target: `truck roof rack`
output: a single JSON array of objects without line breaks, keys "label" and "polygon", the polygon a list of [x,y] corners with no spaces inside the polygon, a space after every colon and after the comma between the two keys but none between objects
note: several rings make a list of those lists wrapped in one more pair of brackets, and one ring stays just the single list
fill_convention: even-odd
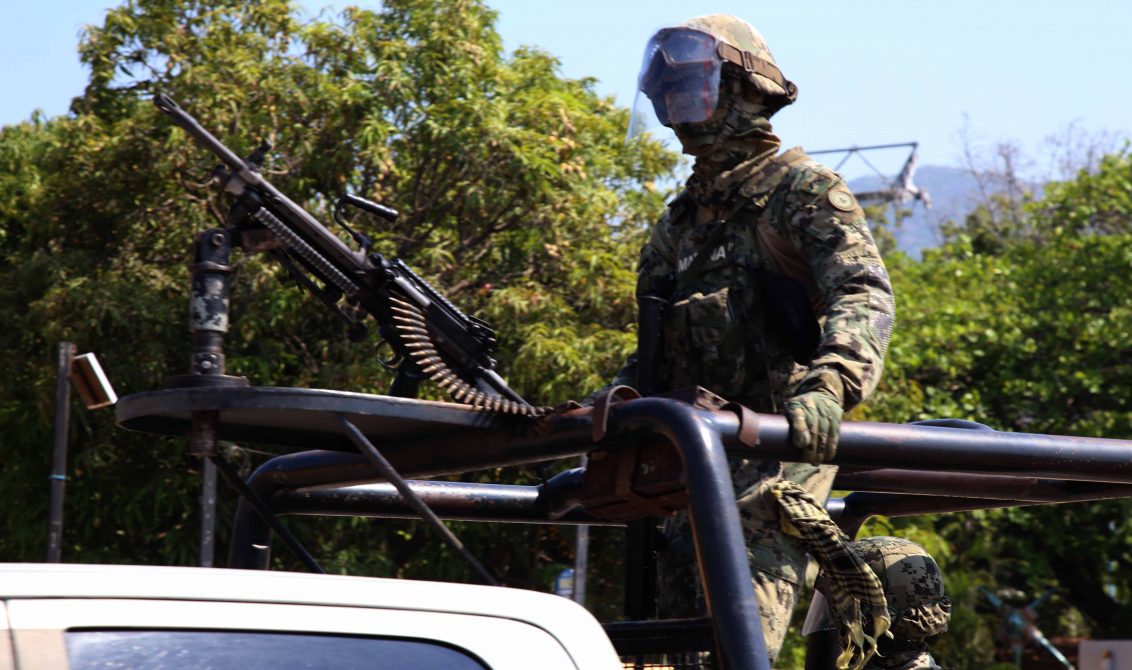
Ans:
[{"label": "truck roof rack", "polygon": [[[731,454],[785,461],[800,460],[788,441],[788,426],[781,416],[757,414],[697,388],[662,397],[618,399],[534,418],[493,413],[459,404],[325,390],[221,385],[169,389],[127,396],[119,401],[117,419],[123,427],[149,433],[190,436],[190,450],[214,462],[242,494],[234,525],[229,567],[266,569],[273,529],[315,570],[318,563],[275,517],[280,514],[416,517],[422,512],[411,497],[437,517],[480,521],[641,526],[638,520],[686,504],[702,536],[713,540],[696,549],[710,605],[709,619],[678,622],[634,621],[606,626],[621,654],[645,655],[706,647],[718,652],[730,668],[769,668],[726,459]],[[944,420],[928,426],[849,422],[843,425],[835,463],[841,467],[834,489],[855,491],[826,505],[835,519],[851,536],[871,515],[900,516],[1051,503],[1132,497],[1132,459],[1127,441],[997,432],[977,424]],[[568,470],[536,486],[425,481],[421,478],[588,455],[591,468]],[[244,483],[214,448],[217,440],[265,443],[296,450],[263,463]],[[652,587],[647,545],[630,542],[626,611],[647,620]]]}]

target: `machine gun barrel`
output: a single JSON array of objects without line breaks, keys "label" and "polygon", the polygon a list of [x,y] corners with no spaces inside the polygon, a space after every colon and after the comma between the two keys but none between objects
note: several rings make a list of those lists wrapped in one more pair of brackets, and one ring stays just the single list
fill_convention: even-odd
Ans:
[{"label": "machine gun barrel", "polygon": [[[167,95],[157,94],[153,103],[196,141],[221,159],[227,168],[225,189],[237,197],[235,225],[245,225],[248,219],[271,231],[315,278],[335,288],[378,320],[382,334],[401,360],[393,394],[415,396],[417,383],[426,376],[437,382],[457,400],[486,409],[519,414],[538,414],[541,410],[524,401],[493,369],[494,331],[484,322],[464,314],[400,260],[390,261],[366,248],[354,251],[313,216],[268,182],[259,172],[258,155],[270,147],[266,144],[249,159],[240,158]],[[356,197],[343,199],[348,205],[366,204],[361,208],[392,222],[396,217],[395,210]],[[320,290],[307,279],[302,283],[331,308],[343,313],[336,305],[337,296]]]},{"label": "machine gun barrel", "polygon": [[[194,118],[177,105],[175,101],[162,93],[154,96],[154,104],[199,143],[218,157],[232,171],[232,175],[245,185],[255,187],[265,204],[276,213],[282,212],[294,230],[297,221],[304,237],[314,238],[309,240],[334,261],[346,267],[362,270],[365,266],[363,260],[320,222],[263,178],[256,169],[232,151],[206,129]],[[234,185],[230,185],[228,190],[233,190]]]}]

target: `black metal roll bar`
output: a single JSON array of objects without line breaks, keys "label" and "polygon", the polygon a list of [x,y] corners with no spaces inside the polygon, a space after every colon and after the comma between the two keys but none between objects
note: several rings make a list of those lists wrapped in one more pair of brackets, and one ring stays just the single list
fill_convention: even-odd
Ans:
[{"label": "black metal roll bar", "polygon": [[[616,450],[660,437],[677,448],[684,466],[688,503],[716,649],[730,668],[765,670],[768,666],[728,464],[728,456],[787,461],[801,460],[788,440],[788,425],[783,417],[757,414],[736,406],[706,408],[675,399],[651,397],[614,403],[598,418],[592,408],[580,408],[536,419],[496,416],[454,404],[304,389],[206,388],[172,389],[122,398],[118,406],[118,422],[127,428],[165,434],[194,434],[194,450],[213,459],[218,455],[200,437],[260,442],[307,449],[272,458],[237,486],[243,490],[233,529],[229,567],[266,568],[272,531],[285,532],[275,515],[300,514],[417,517],[421,503],[439,518],[532,523],[607,524],[581,509],[582,471],[568,471],[537,486],[403,480],[533,463],[585,454],[595,449]],[[843,424],[835,465],[842,466],[834,488],[857,491],[827,504],[829,511],[851,535],[871,515],[897,516],[1013,506],[1132,497],[1132,443],[1118,440],[971,430],[967,422],[930,426],[851,422]],[[622,647],[638,649],[667,637],[659,630],[679,623],[657,622],[610,627],[611,637],[624,635]],[[688,640],[702,639],[702,621],[689,628]],[[379,458],[354,449],[367,443]],[[195,425],[201,416],[210,419],[205,431]]]}]

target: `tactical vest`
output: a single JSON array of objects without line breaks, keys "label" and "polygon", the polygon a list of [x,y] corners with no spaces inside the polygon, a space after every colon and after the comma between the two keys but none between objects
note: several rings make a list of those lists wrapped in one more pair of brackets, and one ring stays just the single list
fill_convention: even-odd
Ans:
[{"label": "tactical vest", "polygon": [[665,371],[660,375],[669,389],[699,384],[732,399],[748,402],[766,411],[774,411],[784,392],[799,381],[821,337],[816,315],[825,308],[804,254],[763,218],[785,216],[786,193],[792,186],[784,181],[794,168],[811,160],[799,149],[792,149],[771,160],[739,189],[740,204],[727,217],[701,226],[695,225],[696,206],[686,195],[674,202],[671,215],[686,232],[677,239],[676,273],[663,329]]}]

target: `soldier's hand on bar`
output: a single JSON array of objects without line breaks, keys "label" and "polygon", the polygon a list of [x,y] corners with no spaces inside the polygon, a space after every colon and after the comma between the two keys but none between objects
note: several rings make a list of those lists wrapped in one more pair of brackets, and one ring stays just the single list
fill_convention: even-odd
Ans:
[{"label": "soldier's hand on bar", "polygon": [[794,446],[802,451],[806,461],[815,465],[832,460],[836,453],[840,427],[843,412],[840,400],[824,389],[802,393],[785,401],[785,414],[790,427],[790,437]]}]

